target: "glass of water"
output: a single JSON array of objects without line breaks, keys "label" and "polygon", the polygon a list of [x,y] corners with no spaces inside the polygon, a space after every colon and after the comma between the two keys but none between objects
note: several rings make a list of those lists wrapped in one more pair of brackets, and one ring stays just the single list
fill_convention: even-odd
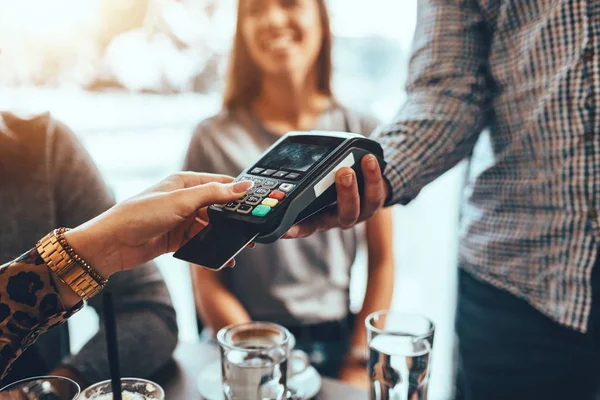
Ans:
[{"label": "glass of water", "polygon": [[67,378],[56,376],[40,376],[26,379],[19,381],[0,389],[0,400],[73,400],[77,398],[80,392],[80,388],[77,383]]},{"label": "glass of water", "polygon": [[422,316],[388,311],[379,311],[368,316],[365,322],[368,336],[369,352],[368,370],[371,381],[370,400],[426,400],[428,382],[430,373],[429,369],[431,352],[433,347],[434,325],[430,320]]},{"label": "glass of water", "polygon": [[224,328],[218,332],[217,336],[221,349],[222,381],[223,390],[227,400],[281,400],[286,399],[287,391],[288,358],[293,344],[292,336],[288,330],[281,326],[276,324],[260,322],[251,323],[231,326]]}]

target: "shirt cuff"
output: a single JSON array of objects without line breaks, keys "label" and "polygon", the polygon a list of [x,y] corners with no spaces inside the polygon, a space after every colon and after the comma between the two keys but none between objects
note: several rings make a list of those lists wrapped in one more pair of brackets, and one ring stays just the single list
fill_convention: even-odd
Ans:
[{"label": "shirt cuff", "polygon": [[5,290],[0,297],[0,350],[0,372],[2,376],[6,374],[14,361],[29,347],[34,343],[41,334],[62,323],[83,307],[83,300],[70,309],[65,309],[53,280],[52,273],[34,248],[17,259],[0,267],[0,284]]},{"label": "shirt cuff", "polygon": [[420,190],[412,191],[409,178],[406,171],[411,171],[415,169],[415,165],[409,157],[404,155],[409,152],[404,152],[400,149],[393,146],[393,143],[386,143],[386,140],[381,140],[387,165],[383,175],[385,181],[388,187],[388,195],[384,203],[385,208],[396,204],[407,205],[419,194]]}]

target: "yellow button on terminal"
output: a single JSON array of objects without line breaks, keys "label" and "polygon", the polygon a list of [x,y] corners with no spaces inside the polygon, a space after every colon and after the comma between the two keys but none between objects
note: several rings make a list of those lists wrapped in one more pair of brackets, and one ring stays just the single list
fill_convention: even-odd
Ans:
[{"label": "yellow button on terminal", "polygon": [[261,204],[272,208],[276,206],[279,202],[278,200],[271,198],[267,198],[263,200]]}]

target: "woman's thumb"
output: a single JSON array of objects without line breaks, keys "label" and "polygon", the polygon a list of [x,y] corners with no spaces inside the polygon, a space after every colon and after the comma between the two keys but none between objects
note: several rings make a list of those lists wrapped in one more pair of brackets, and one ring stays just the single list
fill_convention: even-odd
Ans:
[{"label": "woman's thumb", "polygon": [[224,204],[239,199],[244,196],[253,185],[253,181],[243,181],[227,184],[214,182],[185,189],[180,189],[177,199],[181,206],[188,210],[192,213],[199,209],[212,204]]}]

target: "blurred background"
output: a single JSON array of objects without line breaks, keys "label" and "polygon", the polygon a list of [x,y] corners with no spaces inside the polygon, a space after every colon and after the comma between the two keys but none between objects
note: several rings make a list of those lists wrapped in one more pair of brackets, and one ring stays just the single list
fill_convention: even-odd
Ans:
[{"label": "blurred background", "polygon": [[[194,125],[220,109],[224,74],[235,25],[236,0],[0,0],[0,109],[17,113],[22,116],[48,111],[71,127],[84,143],[119,200],[127,197],[180,168]],[[397,274],[393,308],[427,314],[437,325],[430,396],[435,400],[448,398],[452,386],[453,336],[458,208],[464,165],[460,165],[432,184],[411,205],[395,209],[395,243]],[[334,34],[334,91],[339,100],[347,106],[376,116],[384,121],[390,120],[404,100],[404,84],[416,17],[416,0],[328,0]],[[178,313],[181,340],[198,340],[188,268],[169,256],[163,256],[158,262],[168,284]],[[97,319],[93,311],[79,313],[71,322],[73,349],[79,348],[96,329]],[[363,256],[355,267],[352,290],[354,307],[360,307],[364,290],[365,264]]]}]

